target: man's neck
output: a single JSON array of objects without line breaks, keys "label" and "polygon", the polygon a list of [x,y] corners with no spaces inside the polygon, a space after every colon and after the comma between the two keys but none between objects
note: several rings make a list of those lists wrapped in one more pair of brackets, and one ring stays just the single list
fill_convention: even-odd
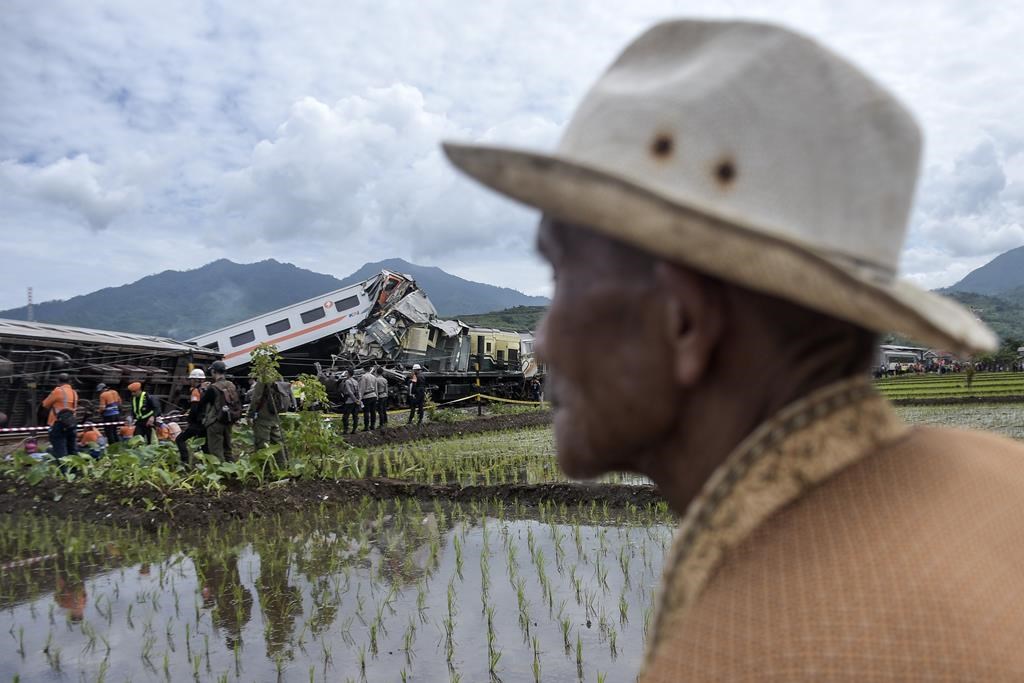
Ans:
[{"label": "man's neck", "polygon": [[657,464],[648,474],[657,485],[672,509],[681,515],[714,472],[754,430],[792,403],[844,378],[843,374],[823,370],[812,363],[801,366],[776,367],[774,371],[764,368],[752,373],[736,373],[699,393],[699,399],[679,401],[682,407],[677,432],[663,444],[660,454],[648,461]]}]

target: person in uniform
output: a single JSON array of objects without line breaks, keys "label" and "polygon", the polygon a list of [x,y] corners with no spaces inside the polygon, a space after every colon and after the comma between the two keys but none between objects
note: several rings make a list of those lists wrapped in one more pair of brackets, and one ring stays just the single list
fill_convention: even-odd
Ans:
[{"label": "person in uniform", "polygon": [[410,412],[407,424],[411,425],[418,412],[418,420],[417,424],[422,424],[427,393],[427,384],[420,364],[414,364],[412,368],[412,373],[408,379],[408,399],[410,408]]},{"label": "person in uniform", "polygon": [[[362,407],[362,401],[359,390],[359,383],[352,375],[350,371],[344,371],[342,381],[342,393],[344,402],[342,408],[343,433],[355,433],[357,432],[359,413]],[[351,432],[348,427],[349,417],[351,417],[352,423]]]},{"label": "person in uniform", "polygon": [[682,20],[659,23],[630,44],[584,97],[553,154],[477,145],[445,144],[451,161],[480,182],[543,211],[537,243],[556,274],[554,298],[538,333],[536,352],[547,363],[546,398],[552,402],[559,464],[572,477],[595,477],[613,470],[648,475],[682,519],[667,564],[640,680],[644,683],[723,681],[899,681],[1024,680],[1024,573],[1024,445],[993,434],[905,424],[873,387],[869,378],[879,334],[890,331],[965,355],[997,348],[997,338],[966,308],[896,278],[920,163],[921,133],[913,117],[894,96],[855,66],[812,39],[778,26],[759,22]]},{"label": "person in uniform", "polygon": [[376,426],[377,410],[377,384],[376,377],[372,371],[361,371],[362,373],[357,380],[360,394],[363,405],[363,420],[364,432],[373,430]]},{"label": "person in uniform", "polygon": [[211,366],[212,383],[202,395],[198,409],[203,417],[203,425],[206,430],[208,452],[223,461],[235,461],[232,446],[232,432],[234,423],[229,415],[229,404],[239,401],[238,390],[227,378],[227,367],[223,361],[217,360]]},{"label": "person in uniform", "polygon": [[282,446],[274,457],[280,467],[285,464],[284,441],[280,418],[280,413],[290,409],[289,403],[293,403],[290,394],[290,384],[284,381],[268,382],[256,381],[253,388],[252,399],[250,405],[250,419],[252,420],[255,448],[259,449],[268,444],[278,444]]},{"label": "person in uniform", "polygon": [[380,429],[384,429],[388,421],[388,412],[387,414],[389,391],[389,387],[387,379],[384,375],[384,370],[383,366],[377,366],[375,370],[376,378],[377,398],[378,424]]},{"label": "person in uniform", "polygon": [[156,421],[160,414],[160,409],[156,398],[144,391],[141,383],[136,381],[129,384],[128,389],[131,395],[130,401],[134,423],[134,435],[143,437],[148,445],[153,443],[153,433]]}]

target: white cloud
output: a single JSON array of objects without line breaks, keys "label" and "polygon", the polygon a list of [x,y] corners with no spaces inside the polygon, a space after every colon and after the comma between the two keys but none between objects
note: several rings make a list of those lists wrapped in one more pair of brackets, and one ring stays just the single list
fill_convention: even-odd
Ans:
[{"label": "white cloud", "polygon": [[[443,139],[468,139],[476,136],[456,124],[442,111],[431,110],[418,88],[398,83],[348,97],[329,105],[309,96],[296,103],[273,139],[261,140],[255,147],[247,166],[225,178],[226,204],[251,230],[255,223],[262,238],[272,243],[295,239],[343,241],[346,245],[367,244],[386,253],[401,244],[412,253],[431,258],[466,250],[521,244],[530,239],[531,224],[496,198],[478,191],[448,165],[437,143]],[[534,115],[503,122],[480,137],[538,144],[551,143],[557,130],[554,124]]]},{"label": "white cloud", "polygon": [[62,158],[48,165],[40,167],[8,161],[0,164],[0,175],[12,186],[12,190],[67,209],[80,216],[95,230],[103,230],[119,215],[138,209],[141,204],[141,194],[138,189],[103,166],[95,163],[84,153],[71,158]]},{"label": "white cloud", "polygon": [[926,172],[912,226],[910,245],[903,257],[903,268],[918,282],[935,287],[953,284],[971,270],[1001,253],[1024,244],[1024,194],[1018,181],[1011,180],[1006,168],[1016,169],[1023,156],[1019,150],[1007,145],[1001,152],[992,138],[985,137],[948,164],[934,166]]}]

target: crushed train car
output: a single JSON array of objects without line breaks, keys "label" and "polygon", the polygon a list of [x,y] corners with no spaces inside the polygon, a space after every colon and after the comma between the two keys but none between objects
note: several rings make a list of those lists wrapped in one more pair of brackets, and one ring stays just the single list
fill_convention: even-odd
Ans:
[{"label": "crushed train car", "polygon": [[45,424],[45,413],[40,411],[41,402],[55,386],[60,373],[67,372],[80,395],[79,417],[91,418],[96,397],[95,386],[101,382],[118,390],[127,401],[127,385],[134,381],[144,382],[147,391],[165,404],[176,402],[187,383],[187,374],[193,366],[206,367],[221,356],[218,352],[161,337],[34,322],[0,319],[0,411],[8,415],[8,427],[23,427]]},{"label": "crushed train car", "polygon": [[528,335],[530,354],[523,354],[523,336],[516,332],[474,327],[456,320],[441,319],[426,293],[407,275],[384,270],[368,280],[198,336],[189,342],[224,353],[224,361],[236,375],[245,373],[252,352],[260,342],[273,343],[281,353],[283,374],[291,377],[303,372],[330,372],[382,365],[392,380],[402,380],[414,363],[425,367],[435,400],[451,400],[474,392],[477,379],[489,391],[505,396],[521,395],[525,379],[538,371],[532,357],[532,336]]}]

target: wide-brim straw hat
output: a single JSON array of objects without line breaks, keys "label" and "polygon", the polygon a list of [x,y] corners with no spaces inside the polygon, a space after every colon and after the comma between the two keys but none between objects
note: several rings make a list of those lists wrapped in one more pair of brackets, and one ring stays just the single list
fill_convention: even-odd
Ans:
[{"label": "wide-brim straw hat", "polygon": [[550,217],[583,226],[729,282],[778,297],[879,332],[897,332],[925,344],[968,354],[997,348],[997,337],[960,304],[897,279],[898,259],[904,240],[919,168],[921,134],[911,114],[890,93],[856,67],[815,41],[782,27],[764,23],[679,20],[656,25],[628,46],[584,97],[554,153],[445,142],[444,151],[457,167],[487,186],[541,210]]}]

